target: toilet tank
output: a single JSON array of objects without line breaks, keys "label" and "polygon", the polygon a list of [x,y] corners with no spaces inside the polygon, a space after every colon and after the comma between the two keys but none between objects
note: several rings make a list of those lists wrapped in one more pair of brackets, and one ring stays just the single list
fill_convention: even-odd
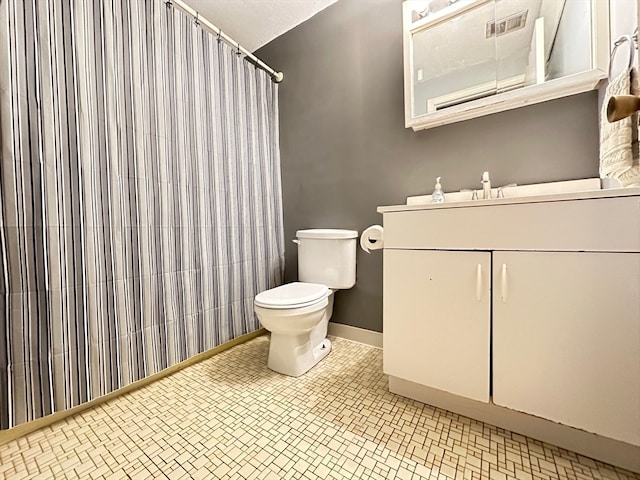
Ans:
[{"label": "toilet tank", "polygon": [[347,289],[354,286],[356,279],[356,247],[358,232],[353,230],[327,229],[309,229],[307,230],[298,230],[296,234],[298,247],[298,277],[300,282],[318,283],[323,284],[330,288],[339,289]]}]

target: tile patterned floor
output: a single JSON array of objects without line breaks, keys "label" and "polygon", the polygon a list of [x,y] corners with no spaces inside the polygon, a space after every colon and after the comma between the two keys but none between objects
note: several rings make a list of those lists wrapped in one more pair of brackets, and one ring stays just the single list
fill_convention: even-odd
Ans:
[{"label": "tile patterned floor", "polygon": [[338,479],[468,480],[483,479],[550,480],[640,480],[639,476],[552,446],[389,393],[383,372],[381,350],[335,338],[333,353],[306,375],[295,380],[267,370],[268,337],[259,337],[135,392],[0,447],[0,478],[181,479]]}]

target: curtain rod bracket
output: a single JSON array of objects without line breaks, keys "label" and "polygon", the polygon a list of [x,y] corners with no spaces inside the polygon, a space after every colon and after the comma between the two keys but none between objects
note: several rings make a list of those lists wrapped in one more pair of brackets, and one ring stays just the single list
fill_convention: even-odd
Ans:
[{"label": "curtain rod bracket", "polygon": [[235,50],[238,57],[243,56],[250,60],[267,73],[274,82],[278,83],[282,81],[283,77],[282,72],[277,72],[259,59],[252,53],[241,46],[238,42],[222,32],[221,28],[213,24],[204,17],[200,17],[199,12],[187,5],[184,0],[165,0],[168,9],[173,6],[178,8],[183,12],[195,18],[195,23],[205,28],[217,37],[218,42],[225,41],[231,47],[232,51]]}]

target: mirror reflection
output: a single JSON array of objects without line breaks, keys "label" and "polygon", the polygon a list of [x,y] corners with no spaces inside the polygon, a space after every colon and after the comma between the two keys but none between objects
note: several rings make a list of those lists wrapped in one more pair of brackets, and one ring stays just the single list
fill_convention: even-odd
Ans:
[{"label": "mirror reflection", "polygon": [[412,116],[416,117],[476,99],[552,80],[592,69],[591,32],[591,0],[432,0],[413,3],[411,12]]}]

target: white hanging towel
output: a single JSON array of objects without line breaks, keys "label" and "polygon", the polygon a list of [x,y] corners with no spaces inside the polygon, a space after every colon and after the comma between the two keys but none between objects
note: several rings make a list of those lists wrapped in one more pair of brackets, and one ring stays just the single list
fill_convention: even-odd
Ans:
[{"label": "white hanging towel", "polygon": [[637,71],[634,67],[623,72],[608,84],[600,116],[600,164],[599,169],[601,178],[616,178],[624,187],[635,186],[640,186],[640,164],[638,152],[638,115],[636,114],[617,122],[610,123],[607,119],[607,105],[610,97],[616,95],[626,95],[631,94],[638,95],[640,91]]}]

